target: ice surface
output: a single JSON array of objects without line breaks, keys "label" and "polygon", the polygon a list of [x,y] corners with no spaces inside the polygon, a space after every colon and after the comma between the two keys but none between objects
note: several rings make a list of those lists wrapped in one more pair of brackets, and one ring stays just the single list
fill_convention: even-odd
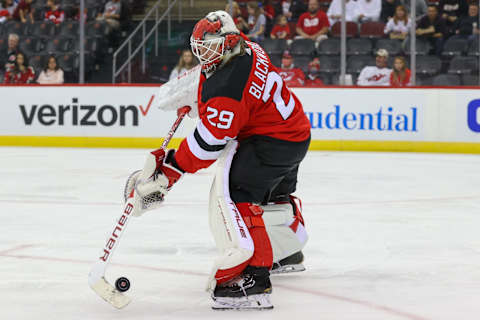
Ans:
[{"label": "ice surface", "polygon": [[116,310],[95,295],[87,284],[87,275],[93,261],[97,258],[109,232],[113,230],[114,220],[120,216],[124,181],[131,171],[141,167],[147,150],[100,149],[1,148],[0,185],[1,218],[0,235],[0,319],[50,319],[270,319],[321,319],[330,320],[363,319],[368,320],[411,319],[416,320],[477,319],[480,313],[480,157],[471,155],[384,153],[310,152],[300,170],[297,196],[302,198],[310,240],[305,250],[307,272],[272,277],[274,310],[261,312],[215,312],[210,309],[210,299],[204,289],[216,250],[208,229],[207,202],[213,169],[209,169],[186,177],[173,188],[162,208],[131,221],[115,255],[106,277],[112,282],[119,276],[126,276],[133,282],[129,294],[134,301],[123,310]]}]

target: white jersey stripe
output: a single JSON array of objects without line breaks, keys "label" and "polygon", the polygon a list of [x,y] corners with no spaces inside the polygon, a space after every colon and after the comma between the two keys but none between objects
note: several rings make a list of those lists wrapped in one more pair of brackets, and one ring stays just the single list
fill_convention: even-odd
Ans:
[{"label": "white jersey stripe", "polygon": [[187,136],[187,143],[191,152],[199,159],[202,160],[215,160],[219,157],[223,150],[215,151],[208,151],[200,147],[200,146],[194,136],[194,131]]},{"label": "white jersey stripe", "polygon": [[226,137],[223,139],[217,139],[208,129],[203,123],[202,121],[199,121],[196,128],[197,128],[198,132],[202,138],[207,144],[212,145],[224,145],[232,138]]}]

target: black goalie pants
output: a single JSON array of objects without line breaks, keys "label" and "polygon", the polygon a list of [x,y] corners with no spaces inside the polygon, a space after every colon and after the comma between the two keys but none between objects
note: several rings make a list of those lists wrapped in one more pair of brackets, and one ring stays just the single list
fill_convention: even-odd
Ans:
[{"label": "black goalie pants", "polygon": [[271,138],[266,136],[252,136],[240,142],[238,149],[233,159],[230,171],[230,197],[235,203],[246,202],[266,204],[267,202],[282,201],[288,201],[288,196],[296,190],[298,169],[301,162],[304,158],[308,149],[310,142],[310,138],[304,141],[298,142],[293,142]]}]

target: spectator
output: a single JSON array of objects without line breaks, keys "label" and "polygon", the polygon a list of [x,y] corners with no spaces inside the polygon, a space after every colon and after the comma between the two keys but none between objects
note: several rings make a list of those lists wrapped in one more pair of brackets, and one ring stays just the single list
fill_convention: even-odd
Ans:
[{"label": "spectator", "polygon": [[110,34],[112,31],[121,29],[120,28],[120,16],[122,8],[121,7],[121,1],[119,0],[110,0],[112,1],[108,1],[105,5],[104,12],[97,17],[97,20],[101,21],[105,21],[109,27],[108,33]]},{"label": "spectator", "polygon": [[17,4],[12,0],[4,0],[1,2],[0,13],[0,23],[3,23],[11,19],[15,11]]},{"label": "spectator", "polygon": [[34,9],[33,10],[31,3],[32,5],[33,0],[21,0],[18,4],[13,14],[13,19],[20,21],[25,24],[28,20],[29,21],[34,24],[34,19],[33,15]]},{"label": "spectator", "polygon": [[[389,19],[393,17],[397,6],[402,5],[406,8],[406,12],[411,12],[410,8],[411,0],[382,0],[382,7],[381,20],[384,22],[388,22]],[[416,0],[416,18],[421,17],[426,14],[427,10],[427,5],[425,0]]]},{"label": "spectator", "polygon": [[376,66],[367,66],[362,69],[357,80],[357,85],[362,86],[388,86],[390,83],[390,75],[392,71],[391,69],[387,68],[388,55],[388,51],[384,49],[379,49],[376,54]]},{"label": "spectator", "polygon": [[281,8],[277,9],[277,12],[281,12],[287,19],[289,21],[297,21],[301,14],[307,10],[306,6],[302,0],[284,0],[280,2],[280,4]]},{"label": "spectator", "polygon": [[423,39],[430,42],[430,43],[434,49],[436,55],[440,55],[443,48],[444,39],[446,36],[447,31],[446,30],[445,20],[438,15],[438,8],[434,5],[429,5],[427,11],[427,15],[420,19],[419,23],[417,25],[416,34],[418,38]]},{"label": "spectator", "polygon": [[65,18],[65,14],[58,4],[59,0],[47,0],[46,5],[49,9],[45,14],[45,20],[50,21],[51,21],[56,25],[57,25],[63,22]]},{"label": "spectator", "polygon": [[[341,20],[342,12],[342,0],[332,0],[328,9],[327,14],[331,27],[332,25]],[[357,1],[351,0],[345,0],[346,4],[345,17],[346,21],[355,21],[356,17],[357,9],[356,10],[357,5]]]},{"label": "spectator", "polygon": [[440,0],[438,5],[440,15],[444,19],[446,23],[447,33],[450,35],[455,33],[455,28],[458,22],[459,18],[466,16],[468,13],[467,1],[463,0]]},{"label": "spectator", "polygon": [[310,39],[317,42],[317,43],[327,38],[327,35],[330,24],[326,13],[319,9],[318,0],[309,0],[308,5],[308,12],[303,13],[300,17],[297,23],[296,30],[298,35],[296,38]]},{"label": "spectator", "polygon": [[282,78],[287,86],[303,86],[305,82],[305,76],[302,70],[298,68],[295,68],[293,62],[293,58],[289,52],[285,51],[282,57],[281,68],[279,69],[279,73]]},{"label": "spectator", "polygon": [[381,9],[381,0],[357,0],[357,6],[356,21],[360,23],[371,21],[375,21],[373,22],[379,21],[380,17]]},{"label": "spectator", "polygon": [[382,22],[388,22],[395,14],[396,9],[400,4],[401,6],[400,0],[382,0],[381,18],[380,16],[380,18]]},{"label": "spectator", "polygon": [[17,34],[11,33],[13,34],[9,34],[8,38],[7,59],[7,60],[5,64],[5,70],[8,71],[12,68],[14,67],[17,54],[19,52],[18,48],[19,42],[19,37]]},{"label": "spectator", "polygon": [[384,30],[385,34],[389,35],[390,39],[399,39],[404,40],[408,34],[411,26],[410,20],[407,13],[406,9],[403,5],[399,5],[396,9],[393,18],[390,18]]},{"label": "spectator", "polygon": [[471,3],[468,8],[468,16],[460,18],[456,25],[456,32],[455,32],[458,37],[464,38],[468,38],[469,40],[473,40],[479,36],[480,32],[479,28],[480,24],[480,21],[478,16],[479,6],[477,3]]},{"label": "spectator", "polygon": [[247,5],[247,10],[249,15],[248,20],[249,33],[247,35],[251,40],[256,42],[264,40],[264,34],[266,26],[266,20],[265,16],[259,6],[257,2],[253,1],[249,1]]},{"label": "spectator", "polygon": [[398,56],[394,58],[393,69],[390,76],[390,85],[394,87],[401,87],[410,86],[411,71],[407,67],[405,58],[401,56]]},{"label": "spectator", "polygon": [[245,33],[249,29],[245,29],[246,24],[242,16],[241,15],[241,10],[237,2],[236,1],[232,1],[232,6],[230,6],[230,2],[229,4],[228,2],[225,8],[225,11],[231,15],[237,28],[241,31]]},{"label": "spectator", "polygon": [[269,36],[273,39],[287,39],[291,37],[291,31],[286,17],[282,14],[279,14],[276,19],[276,23],[273,28]]},{"label": "spectator", "polygon": [[32,83],[35,78],[35,73],[32,67],[28,66],[28,61],[23,53],[19,52],[16,57],[14,67],[5,73],[4,83],[9,84],[25,84]]},{"label": "spectator", "polygon": [[323,81],[319,78],[320,72],[320,63],[319,58],[316,57],[309,63],[308,68],[307,77],[306,75],[305,84],[307,86],[322,86],[324,85]]},{"label": "spectator", "polygon": [[171,73],[169,79],[173,79],[191,69],[197,65],[197,60],[193,58],[193,55],[190,49],[184,49],[179,59],[178,63],[174,68]]},{"label": "spectator", "polygon": [[64,73],[62,69],[58,66],[56,57],[52,55],[48,57],[48,61],[45,67],[41,72],[37,80],[37,83],[42,84],[63,84],[64,82]]}]

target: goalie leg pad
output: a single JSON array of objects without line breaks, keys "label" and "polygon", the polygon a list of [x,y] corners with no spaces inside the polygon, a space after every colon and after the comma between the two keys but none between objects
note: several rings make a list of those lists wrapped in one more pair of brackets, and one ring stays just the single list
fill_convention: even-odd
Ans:
[{"label": "goalie leg pad", "polygon": [[220,256],[215,260],[214,267],[210,276],[207,290],[213,291],[217,283],[223,283],[228,281],[240,274],[250,261],[254,252],[254,243],[249,231],[241,215],[234,202],[231,200],[229,190],[229,173],[232,160],[238,144],[236,141],[230,141],[222,153],[217,162],[217,168],[215,177],[210,191],[209,212],[209,219],[210,229],[220,253]]},{"label": "goalie leg pad", "polygon": [[271,268],[273,261],[272,247],[270,241],[268,234],[267,234],[264,221],[262,217],[263,211],[259,206],[249,203],[237,203],[236,205],[240,212],[244,221],[248,228],[254,244],[254,253],[250,261],[249,265],[257,267],[264,267]]},{"label": "goalie leg pad", "polygon": [[301,207],[297,198],[290,196],[291,202],[287,203],[270,204],[262,206],[263,211],[264,209],[263,217],[268,235],[270,239],[273,251],[273,261],[277,262],[303,249],[308,239],[303,218],[301,214]]}]

